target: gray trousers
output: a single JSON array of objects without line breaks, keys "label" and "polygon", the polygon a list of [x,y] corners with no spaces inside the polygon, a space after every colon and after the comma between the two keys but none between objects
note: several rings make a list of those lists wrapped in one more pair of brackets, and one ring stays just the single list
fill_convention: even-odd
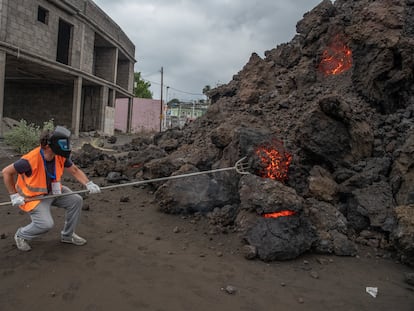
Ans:
[{"label": "gray trousers", "polygon": [[[31,240],[50,230],[54,225],[54,221],[51,214],[51,207],[52,205],[66,210],[65,215],[65,221],[63,229],[61,232],[61,236],[71,236],[77,226],[81,212],[83,203],[83,198],[77,194],[73,194],[60,197],[41,200],[39,204],[32,210],[29,213],[32,222],[27,226],[19,228],[16,233],[20,237],[24,238],[26,240]],[[62,185],[62,193],[67,193],[72,191],[67,187]]]}]

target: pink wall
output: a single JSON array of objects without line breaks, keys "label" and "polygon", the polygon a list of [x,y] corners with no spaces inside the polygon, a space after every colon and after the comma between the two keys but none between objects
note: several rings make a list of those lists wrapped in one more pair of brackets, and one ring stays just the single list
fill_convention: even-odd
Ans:
[{"label": "pink wall", "polygon": [[115,112],[114,129],[125,133],[127,130],[127,126],[128,106],[128,99],[126,98],[119,98],[121,99],[116,99],[115,108]]},{"label": "pink wall", "polygon": [[[134,98],[133,100],[132,117],[131,132],[136,133],[144,131],[154,131],[158,132],[160,129],[160,100],[147,99],[139,98]],[[123,132],[127,131],[128,98],[122,98],[116,99],[115,108],[115,116],[114,125],[115,129]]]}]

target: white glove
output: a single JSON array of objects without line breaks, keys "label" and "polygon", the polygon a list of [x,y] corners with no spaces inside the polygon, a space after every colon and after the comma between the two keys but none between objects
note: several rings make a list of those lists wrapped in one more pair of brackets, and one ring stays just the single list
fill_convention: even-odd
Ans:
[{"label": "white glove", "polygon": [[87,190],[89,190],[89,193],[93,194],[98,193],[102,192],[101,191],[100,187],[91,181],[89,181],[86,185]]},{"label": "white glove", "polygon": [[11,202],[13,207],[18,207],[24,204],[25,202],[25,198],[18,193],[16,193],[11,195],[10,196]]}]

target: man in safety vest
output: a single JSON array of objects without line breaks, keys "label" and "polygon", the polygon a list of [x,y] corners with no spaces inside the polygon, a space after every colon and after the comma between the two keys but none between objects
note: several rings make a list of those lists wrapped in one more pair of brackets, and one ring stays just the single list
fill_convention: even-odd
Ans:
[{"label": "man in safety vest", "polygon": [[[54,224],[50,209],[51,205],[66,209],[64,227],[61,233],[61,242],[77,245],[84,245],[87,241],[75,233],[75,229],[78,223],[83,203],[82,197],[78,194],[73,194],[60,196],[58,195],[72,191],[60,183],[64,170],[74,176],[77,181],[86,186],[89,193],[97,193],[101,191],[100,187],[88,179],[84,172],[73,163],[69,157],[71,152],[70,139],[71,132],[62,126],[58,126],[52,131],[45,131],[40,138],[40,146],[25,154],[20,159],[6,167],[2,170],[4,183],[10,195],[12,205],[17,206],[30,215],[32,223],[18,229],[14,237],[18,249],[22,251],[28,251],[32,248],[27,242],[50,230]],[[29,199],[34,197],[53,194],[57,197],[31,201]]]}]

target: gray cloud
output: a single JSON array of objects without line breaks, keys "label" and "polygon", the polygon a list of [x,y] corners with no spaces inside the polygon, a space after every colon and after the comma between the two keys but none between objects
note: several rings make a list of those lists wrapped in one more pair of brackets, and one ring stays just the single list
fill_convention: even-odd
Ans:
[{"label": "gray cloud", "polygon": [[212,0],[208,1],[180,0],[93,0],[104,11],[120,26],[135,45],[137,62],[134,71],[140,71],[144,78],[153,83],[151,89],[155,98],[160,98],[160,68],[164,67],[164,87],[170,86],[168,97],[186,100],[202,98],[188,93],[201,94],[205,85],[213,86],[229,82],[234,74],[241,70],[253,52],[263,56],[264,52],[292,39],[296,32],[295,26],[302,16],[318,4],[322,0],[253,0],[249,1],[233,0]]}]

